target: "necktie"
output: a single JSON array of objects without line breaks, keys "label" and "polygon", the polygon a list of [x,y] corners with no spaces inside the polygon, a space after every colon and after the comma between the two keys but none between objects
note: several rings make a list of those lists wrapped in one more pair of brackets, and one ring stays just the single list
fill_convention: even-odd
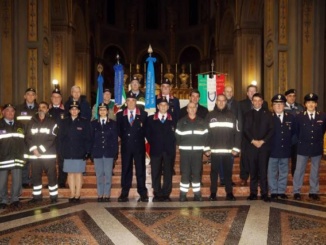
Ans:
[{"label": "necktie", "polygon": [[290,105],[291,110],[293,110],[294,106],[292,105]]},{"label": "necktie", "polygon": [[12,120],[11,122],[10,120],[9,125],[12,126],[13,124]]},{"label": "necktie", "polygon": [[165,121],[164,115],[162,115],[161,122],[164,123]]},{"label": "necktie", "polygon": [[281,115],[280,114],[278,115],[280,122],[281,120],[281,124],[282,122]]},{"label": "necktie", "polygon": [[29,109],[33,109],[32,106],[29,106]]},{"label": "necktie", "polygon": [[311,121],[315,118],[313,118],[313,114],[310,114],[310,119]]},{"label": "necktie", "polygon": [[130,111],[130,116],[129,121],[130,125],[132,125],[134,120],[133,111]]},{"label": "necktie", "polygon": [[105,119],[102,119],[102,127],[105,123]]}]

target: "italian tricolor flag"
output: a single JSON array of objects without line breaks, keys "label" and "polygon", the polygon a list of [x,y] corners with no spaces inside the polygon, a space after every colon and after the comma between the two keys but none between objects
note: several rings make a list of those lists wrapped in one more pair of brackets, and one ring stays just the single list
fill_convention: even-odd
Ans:
[{"label": "italian tricolor flag", "polygon": [[214,110],[216,100],[216,96],[223,93],[225,85],[225,75],[223,74],[215,74],[211,77],[210,78],[210,74],[199,74],[198,77],[198,89],[200,93],[200,99],[199,103],[210,111]]}]

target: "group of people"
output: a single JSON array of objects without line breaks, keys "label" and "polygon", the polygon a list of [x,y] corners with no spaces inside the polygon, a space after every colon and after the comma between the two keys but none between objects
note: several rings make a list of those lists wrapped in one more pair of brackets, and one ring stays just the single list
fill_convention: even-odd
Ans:
[{"label": "group of people", "polygon": [[[289,158],[291,157],[294,199],[301,200],[300,192],[308,159],[311,158],[310,187],[309,198],[319,201],[319,185],[318,172],[323,151],[323,138],[326,128],[325,114],[317,111],[318,96],[312,92],[304,97],[304,107],[295,102],[296,91],[291,89],[282,94],[276,94],[272,99],[272,112],[268,110],[267,104],[254,85],[247,86],[247,99],[238,102],[234,99],[232,86],[226,86],[223,94],[217,94],[215,108],[211,112],[199,104],[200,92],[195,89],[191,91],[188,105],[180,110],[180,102],[171,92],[172,87],[168,79],[162,81],[160,94],[156,96],[157,112],[149,117],[144,109],[145,97],[137,77],[131,79],[131,89],[127,94],[126,103],[118,111],[111,99],[112,95],[110,89],[104,89],[102,103],[92,109],[78,86],[73,86],[68,100],[63,105],[61,92],[57,88],[52,92],[50,105],[44,101],[36,103],[36,89],[28,88],[25,93],[23,105],[6,104],[3,108],[3,117],[0,121],[0,194],[1,208],[6,208],[8,204],[17,207],[21,205],[19,198],[22,187],[33,186],[33,198],[28,202],[35,203],[42,200],[42,171],[47,173],[50,199],[52,203],[57,202],[59,188],[65,187],[67,181],[70,191],[69,202],[79,202],[83,180],[83,174],[86,170],[86,160],[91,159],[95,166],[97,181],[98,202],[110,202],[110,197],[113,166],[118,153],[119,140],[121,145],[121,193],[117,202],[127,202],[132,182],[134,164],[140,202],[149,202],[148,191],[146,187],[145,144],[149,143],[153,198],[153,202],[171,201],[172,181],[177,146],[180,153],[180,201],[187,201],[187,194],[191,185],[194,194],[193,201],[202,201],[201,184],[203,154],[210,157],[211,169],[210,177],[211,181],[209,201],[217,201],[218,177],[225,187],[226,200],[234,201],[232,176],[234,157],[240,156],[240,169],[241,185],[247,185],[247,181],[250,176],[250,194],[247,200],[256,200],[258,195],[258,181],[260,188],[260,198],[266,202],[278,198],[288,198],[286,194]],[[12,181],[9,201],[7,181],[9,171],[11,171]],[[58,176],[55,168],[58,162]]]}]

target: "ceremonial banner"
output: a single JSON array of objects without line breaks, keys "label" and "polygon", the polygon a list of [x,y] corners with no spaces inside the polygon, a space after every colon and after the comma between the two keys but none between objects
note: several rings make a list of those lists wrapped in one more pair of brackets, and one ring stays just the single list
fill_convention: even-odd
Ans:
[{"label": "ceremonial banner", "polygon": [[216,100],[216,96],[219,94],[223,94],[224,89],[225,85],[225,76],[224,74],[214,75],[211,79],[209,74],[199,74],[198,77],[198,89],[200,93],[200,99],[199,104],[205,107],[210,111],[214,110]]},{"label": "ceremonial banner", "polygon": [[115,102],[117,105],[121,105],[125,103],[125,99],[126,97],[124,89],[124,72],[123,67],[121,64],[117,64],[115,65],[114,66],[115,75],[114,80],[114,86]]},{"label": "ceremonial banner", "polygon": [[103,77],[100,72],[97,81],[97,93],[95,109],[95,113],[94,118],[97,119],[98,119],[98,105],[103,102],[103,85],[104,81]]},{"label": "ceremonial banner", "polygon": [[156,109],[155,87],[155,77],[154,64],[152,63],[156,62],[156,58],[150,56],[145,60],[148,62],[146,80],[146,84],[145,103],[145,109],[151,111],[155,111]]}]

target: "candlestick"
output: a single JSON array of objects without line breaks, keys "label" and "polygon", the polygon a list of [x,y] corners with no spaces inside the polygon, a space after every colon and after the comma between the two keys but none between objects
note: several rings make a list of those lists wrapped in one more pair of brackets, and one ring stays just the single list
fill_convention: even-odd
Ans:
[{"label": "candlestick", "polygon": [[190,68],[190,74],[192,71],[191,65],[190,63],[189,70]]},{"label": "candlestick", "polygon": [[161,63],[161,73],[163,73],[163,63]]}]

